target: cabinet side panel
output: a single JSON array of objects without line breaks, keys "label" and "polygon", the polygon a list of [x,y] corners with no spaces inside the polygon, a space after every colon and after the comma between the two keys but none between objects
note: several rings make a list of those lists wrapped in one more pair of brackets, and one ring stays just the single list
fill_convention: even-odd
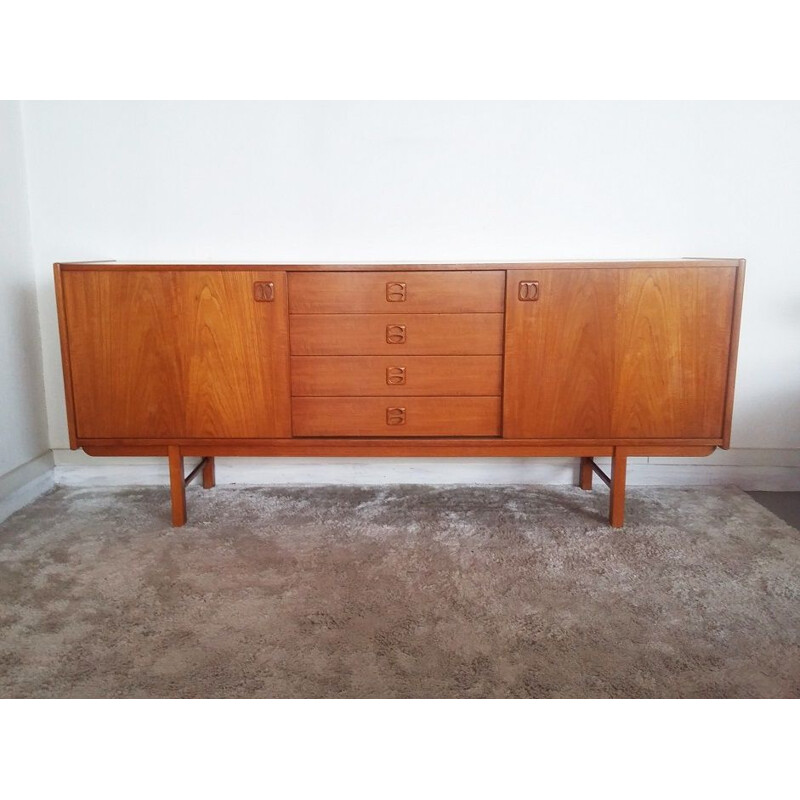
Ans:
[{"label": "cabinet side panel", "polygon": [[74,396],[73,391],[68,323],[66,313],[62,275],[60,264],[56,263],[54,267],[54,281],[59,332],[67,420],[68,424],[68,432],[70,449],[77,449],[77,437]]},{"label": "cabinet side panel", "polygon": [[729,357],[728,372],[723,428],[723,449],[728,449],[730,445],[732,425],[735,380],[737,367],[738,351],[746,265],[745,260],[741,260],[737,269],[731,335],[731,344]]},{"label": "cabinet side panel", "polygon": [[[576,269],[509,271],[507,278],[504,395],[504,438],[607,438],[611,431],[611,408],[614,368],[613,318],[618,290],[620,269]],[[536,284],[535,289],[519,284]]]},{"label": "cabinet side panel", "polygon": [[620,294],[616,317],[617,353],[613,419],[614,437],[671,438],[718,438],[722,436],[731,336],[736,267],[688,267],[663,269],[642,268],[625,270],[620,279]]}]

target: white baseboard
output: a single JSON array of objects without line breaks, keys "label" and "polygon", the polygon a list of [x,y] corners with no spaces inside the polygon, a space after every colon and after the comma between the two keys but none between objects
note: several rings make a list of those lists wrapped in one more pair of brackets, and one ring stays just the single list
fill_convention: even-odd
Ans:
[{"label": "white baseboard", "polygon": [[[218,458],[216,468],[217,483],[221,485],[239,484],[260,485],[381,485],[389,483],[451,484],[571,484],[577,479],[577,459],[504,458],[437,459],[433,458]],[[719,451],[706,459],[634,458],[629,460],[628,485],[735,485],[745,490],[766,490],[781,491],[800,490],[800,451],[770,450]],[[55,482],[60,485],[79,486],[164,485],[169,481],[166,458],[91,458],[80,452],[55,450]],[[598,459],[598,463],[607,467],[609,459]],[[195,462],[187,460],[187,469]]]},{"label": "white baseboard", "polygon": [[52,451],[48,451],[0,477],[0,523],[12,514],[34,500],[54,486],[54,459]]}]

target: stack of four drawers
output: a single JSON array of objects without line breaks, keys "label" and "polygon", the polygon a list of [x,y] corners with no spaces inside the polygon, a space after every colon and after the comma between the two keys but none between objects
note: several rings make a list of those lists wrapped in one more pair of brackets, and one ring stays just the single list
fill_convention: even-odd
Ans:
[{"label": "stack of four drawers", "polygon": [[289,294],[293,435],[315,437],[372,436],[500,436],[505,272],[500,270],[450,271],[406,271],[390,272],[294,272],[289,274]]}]

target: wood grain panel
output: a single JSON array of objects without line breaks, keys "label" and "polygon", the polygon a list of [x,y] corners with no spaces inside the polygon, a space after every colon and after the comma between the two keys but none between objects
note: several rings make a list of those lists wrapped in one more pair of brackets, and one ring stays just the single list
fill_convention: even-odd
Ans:
[{"label": "wood grain panel", "polygon": [[[503,353],[503,314],[482,313],[478,314],[337,314],[290,315],[291,355],[389,355],[398,357],[404,355],[465,355],[476,354],[497,355]],[[387,325],[405,326],[405,342],[400,345],[387,342]]]},{"label": "wood grain panel", "polygon": [[[405,397],[388,398],[374,397],[293,397],[293,431],[295,436],[376,436],[399,437],[422,436],[488,436],[499,435],[501,426],[501,405],[499,397]],[[389,424],[388,419],[403,418],[401,424]]]},{"label": "wood grain panel", "polygon": [[724,267],[701,270],[689,268],[627,270],[620,275],[620,296],[616,316],[616,366],[612,437],[672,437],[681,438],[722,436],[736,274],[736,268]]},{"label": "wood grain panel", "polygon": [[289,307],[291,313],[393,313],[399,311],[410,313],[434,313],[503,312],[505,277],[504,271],[474,271],[464,270],[456,273],[436,272],[337,272],[295,273],[289,275]]},{"label": "wood grain panel", "polygon": [[[505,412],[504,435],[511,438],[587,437],[618,441],[643,439],[721,439],[724,427],[737,267],[643,267],[582,270],[545,270],[516,274],[508,279],[504,403]],[[518,281],[538,281],[539,300],[519,300]]]},{"label": "wood grain panel", "polygon": [[[504,436],[508,438],[606,438],[611,432],[614,369],[614,317],[619,285],[619,269],[566,269],[518,272],[508,276],[506,307],[506,340],[504,406]],[[519,300],[519,282],[539,282],[538,301]]]},{"label": "wood grain panel", "polygon": [[[78,434],[82,437],[266,437],[290,435],[289,414],[288,321],[285,273],[256,271],[111,271],[63,271],[64,306],[69,342]],[[253,285],[256,281],[273,282],[276,296],[273,302],[254,302]]]},{"label": "wood grain panel", "polygon": [[62,277],[61,264],[55,262],[53,266],[60,344],[62,363],[62,371],[65,394],[65,399],[69,441],[70,449],[74,450],[78,448],[77,439],[77,431],[72,376],[71,361],[64,295],[64,285]]},{"label": "wood grain panel", "polygon": [[[284,439],[229,438],[225,439],[173,438],[168,439],[117,438],[95,439],[79,439],[79,446],[86,450],[117,448],[144,450],[151,448],[165,449],[170,444],[179,445],[184,454],[189,453],[188,445],[199,449],[190,451],[198,455],[220,455],[222,449],[239,449],[255,455],[260,450],[269,455],[281,455],[308,454],[313,441],[324,442],[327,454],[335,450],[338,439],[301,440]],[[485,442],[488,448],[484,455],[491,455],[491,449],[509,454],[532,455],[531,450],[562,448],[582,448],[584,454],[599,455],[601,451],[611,450],[615,446],[624,446],[627,450],[640,449],[639,455],[659,455],[677,448],[689,448],[693,451],[721,445],[721,439],[637,439],[608,440],[588,439],[504,439],[484,438],[470,440],[470,450]],[[459,439],[451,438],[421,438],[414,441],[415,445],[432,446],[441,456],[454,456],[464,451]],[[360,441],[373,455],[393,455],[393,439],[364,437]],[[343,439],[348,450],[352,450],[353,441]],[[707,455],[708,453],[692,452],[691,455]],[[404,445],[407,455],[411,445]]]},{"label": "wood grain panel", "polygon": [[[180,446],[182,454],[187,457],[203,457],[210,452],[214,456],[294,456],[391,456],[476,457],[535,457],[610,456],[613,452],[613,446],[582,445],[578,443],[533,445],[527,442],[521,443],[492,437],[436,438],[307,438],[299,437],[291,439],[243,440],[239,443],[232,440],[214,442],[210,444],[196,444],[193,439]],[[87,454],[95,456],[149,456],[168,455],[168,445],[153,446],[121,445],[114,446],[87,444],[83,448]],[[683,455],[705,455],[700,452],[687,452]]]},{"label": "wood grain panel", "polygon": [[420,395],[500,395],[502,390],[502,356],[295,356],[291,362],[292,393],[297,396]]}]

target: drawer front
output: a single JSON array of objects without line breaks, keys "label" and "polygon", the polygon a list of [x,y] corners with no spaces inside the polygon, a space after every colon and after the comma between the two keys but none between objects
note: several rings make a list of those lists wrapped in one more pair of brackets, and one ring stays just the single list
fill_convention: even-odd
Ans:
[{"label": "drawer front", "polygon": [[503,314],[481,313],[475,314],[350,314],[290,315],[290,338],[292,355],[499,355],[503,353]]},{"label": "drawer front", "polygon": [[289,277],[289,313],[458,313],[485,312],[502,313],[504,309],[505,273],[500,271],[400,272],[359,272],[291,273]]},{"label": "drawer front", "polygon": [[379,436],[394,437],[417,436],[499,436],[501,432],[501,401],[499,397],[421,397],[400,396],[391,398],[375,397],[295,397],[292,402],[293,436]]},{"label": "drawer front", "polygon": [[381,396],[406,395],[421,396],[453,395],[500,396],[502,389],[502,356],[471,356],[298,356],[291,358],[292,392],[294,396]]}]

